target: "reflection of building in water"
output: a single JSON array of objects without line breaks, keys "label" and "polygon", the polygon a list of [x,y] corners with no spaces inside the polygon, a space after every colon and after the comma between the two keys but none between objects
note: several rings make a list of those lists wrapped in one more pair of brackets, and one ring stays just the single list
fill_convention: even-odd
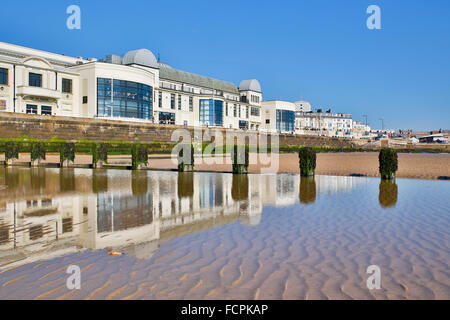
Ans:
[{"label": "reflection of building in water", "polygon": [[[159,241],[236,222],[238,218],[240,223],[252,226],[260,224],[263,206],[287,206],[295,204],[299,199],[300,180],[298,175],[256,175],[234,176],[230,174],[202,173],[149,172],[110,171],[43,169],[36,170],[7,168],[0,170],[0,183],[5,184],[0,193],[1,197],[0,204],[0,267],[15,261],[22,264],[80,250],[80,248],[95,249],[116,249],[139,258],[150,258],[157,249]],[[317,193],[328,193],[349,190],[367,179],[348,177],[328,177],[316,176]]]},{"label": "reflection of building in water", "polygon": [[352,177],[330,176],[316,176],[315,180],[317,185],[317,194],[332,194],[336,193],[349,192],[356,187],[360,186],[367,183],[367,178],[363,177]]}]

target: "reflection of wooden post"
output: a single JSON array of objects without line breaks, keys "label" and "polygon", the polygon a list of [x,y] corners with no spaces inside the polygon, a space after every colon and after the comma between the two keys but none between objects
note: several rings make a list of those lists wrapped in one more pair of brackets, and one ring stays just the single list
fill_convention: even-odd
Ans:
[{"label": "reflection of wooden post", "polygon": [[177,182],[178,188],[178,197],[181,198],[188,197],[186,198],[191,198],[193,197],[194,189],[194,184],[193,173],[191,172],[183,172],[178,174],[178,184]]},{"label": "reflection of wooden post", "polygon": [[316,185],[314,176],[309,176],[311,177],[300,177],[299,197],[300,203],[305,204],[311,204],[315,202],[316,198]]},{"label": "reflection of wooden post", "polygon": [[245,175],[234,174],[232,180],[232,188],[231,192],[232,198],[235,201],[239,201],[248,200],[248,177],[249,176]]},{"label": "reflection of wooden post", "polygon": [[55,228],[56,236],[56,240],[58,240],[58,221],[57,220],[55,221],[56,225],[56,230]]},{"label": "reflection of wooden post", "polygon": [[379,201],[380,205],[384,208],[390,208],[395,206],[397,202],[398,196],[398,187],[394,180],[381,180],[379,188]]}]

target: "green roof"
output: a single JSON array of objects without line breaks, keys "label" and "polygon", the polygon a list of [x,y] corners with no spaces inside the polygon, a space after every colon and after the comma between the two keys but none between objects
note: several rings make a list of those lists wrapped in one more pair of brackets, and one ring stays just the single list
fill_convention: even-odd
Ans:
[{"label": "green roof", "polygon": [[235,84],[228,82],[194,74],[162,66],[160,69],[160,78],[163,79],[179,82],[201,87],[224,91],[226,92],[239,94],[239,92]]}]

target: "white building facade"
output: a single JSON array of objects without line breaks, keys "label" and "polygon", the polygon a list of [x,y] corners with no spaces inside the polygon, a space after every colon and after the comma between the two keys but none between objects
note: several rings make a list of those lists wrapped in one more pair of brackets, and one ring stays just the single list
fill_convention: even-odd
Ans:
[{"label": "white building facade", "polygon": [[232,83],[178,70],[158,61],[152,52],[146,49],[130,51],[123,56],[111,55],[102,60],[77,58],[27,48],[0,42],[0,112],[11,112],[53,116],[62,116],[98,118],[190,126],[217,127],[257,131],[261,129],[261,110],[263,98],[260,84],[256,79],[242,81],[239,87]]},{"label": "white building facade", "polygon": [[295,113],[296,107],[294,103],[286,101],[275,100],[273,101],[263,101],[262,106],[262,129],[268,132],[291,133],[295,133]]},{"label": "white building facade", "polygon": [[319,110],[316,112],[296,112],[295,119],[295,125],[296,133],[300,134],[323,135],[333,137],[352,137],[353,131],[353,122],[351,114],[339,113],[333,113],[329,109],[326,113]]}]

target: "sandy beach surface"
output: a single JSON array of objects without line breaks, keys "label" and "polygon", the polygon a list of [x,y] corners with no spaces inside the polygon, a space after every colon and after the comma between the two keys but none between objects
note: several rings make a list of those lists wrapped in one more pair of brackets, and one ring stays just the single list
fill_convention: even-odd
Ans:
[{"label": "sandy beach surface", "polygon": [[[379,177],[379,172],[378,153],[321,153],[317,155],[317,163],[316,174],[321,175],[344,176],[354,175],[358,176]],[[450,154],[399,154],[399,169],[396,177],[403,178],[426,179],[445,179],[450,177]],[[279,154],[278,167],[271,168],[260,163],[250,165],[249,170],[252,173],[268,172],[273,173],[300,173],[298,154]],[[208,164],[214,160],[210,158],[208,159],[196,159],[196,170],[205,171],[212,171],[227,172],[231,171],[231,164]],[[169,159],[153,159],[150,165],[153,168],[168,169],[175,169],[176,165]]]},{"label": "sandy beach surface", "polygon": [[[358,176],[379,177],[378,165],[378,153],[373,152],[352,153],[317,153],[317,163],[316,174],[320,175],[343,176]],[[431,154],[399,153],[399,169],[397,173],[398,178],[426,179],[431,180],[446,180],[450,179],[450,154]],[[299,160],[297,154],[280,154],[278,158],[271,162],[265,160],[261,160],[251,156],[249,171],[251,173],[299,173]],[[232,169],[230,157],[221,157],[217,159],[209,157],[199,158],[197,157],[195,161],[195,169],[199,171],[222,172],[231,172]],[[169,155],[150,155],[150,159],[149,168],[159,170],[175,170],[177,167],[176,159],[172,160]],[[109,156],[108,163],[112,165],[131,165],[131,156]],[[90,164],[93,158],[88,155],[77,155],[75,159],[75,164]],[[49,154],[44,162],[57,163],[59,160],[59,155],[53,154]],[[21,154],[18,161],[30,161],[30,156],[26,154]],[[3,154],[0,159],[4,160]]]},{"label": "sandy beach surface", "polygon": [[[396,207],[382,208],[378,203],[379,179],[345,177],[358,183],[353,189],[336,193],[325,192],[319,194],[315,202],[307,204],[301,203],[285,206],[268,206],[263,209],[259,221],[249,225],[245,212],[238,212],[225,216],[218,214],[215,218],[198,223],[198,227],[185,225],[194,231],[175,234],[169,229],[161,232],[161,239],[155,243],[138,245],[130,252],[116,247],[113,251],[126,252],[119,256],[111,256],[104,250],[83,250],[47,260],[38,261],[21,266],[0,270],[0,299],[226,299],[284,299],[289,300],[320,299],[450,299],[448,194],[445,181],[398,179],[399,198]],[[81,290],[67,290],[66,285],[66,268],[71,265],[80,266],[82,273]],[[381,269],[381,290],[367,290],[367,266],[376,265]],[[287,176],[282,184],[287,187],[292,176]],[[143,259],[134,257],[137,252],[146,253]],[[325,177],[328,185],[334,181],[333,177]]]},{"label": "sandy beach surface", "polygon": [[[417,179],[398,179],[394,181],[381,181],[377,178],[324,176],[301,179],[295,174],[263,175],[248,175],[241,179],[229,174],[195,173],[192,180],[192,194],[178,189],[179,177],[177,172],[113,170],[107,172],[82,169],[68,170],[50,169],[34,171],[21,168],[6,169],[12,194],[18,189],[25,195],[36,189],[48,200],[43,184],[65,189],[63,194],[52,197],[52,203],[63,208],[62,217],[72,219],[72,228],[55,240],[51,229],[59,215],[18,218],[21,226],[45,222],[48,240],[37,239],[30,243],[26,227],[17,235],[19,250],[11,250],[12,242],[4,244],[0,256],[0,299],[295,299],[450,299],[450,222],[448,218],[449,196],[448,182]],[[80,266],[82,276],[81,290],[69,290],[66,286],[67,268],[72,265]],[[367,286],[367,268],[372,265],[380,266],[381,274],[381,290],[369,290]],[[95,183],[104,190],[99,194],[75,193],[76,186]],[[0,215],[0,228],[13,224],[13,211]],[[147,220],[149,195],[153,204],[152,218]],[[114,213],[100,203],[114,203]],[[24,201],[18,201],[13,208],[26,208]],[[246,195],[233,193],[233,187],[244,191]],[[83,205],[95,200],[95,204],[84,210]],[[60,181],[68,178],[70,183],[61,186]],[[146,186],[144,194],[136,186]],[[117,256],[107,252],[120,252]]]}]

